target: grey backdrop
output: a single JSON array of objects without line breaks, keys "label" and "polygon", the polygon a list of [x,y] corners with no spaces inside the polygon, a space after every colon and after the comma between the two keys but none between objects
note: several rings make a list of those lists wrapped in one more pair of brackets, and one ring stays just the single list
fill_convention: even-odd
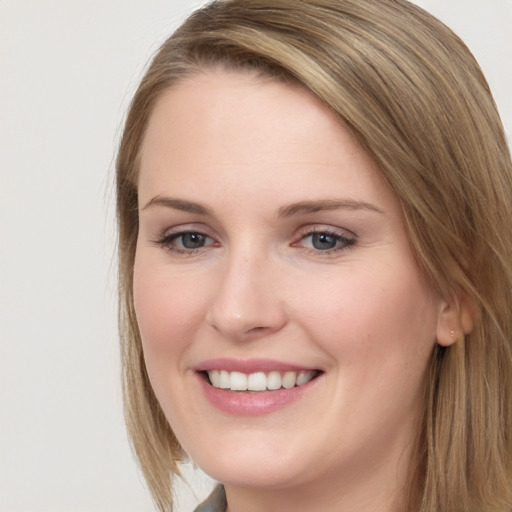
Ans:
[{"label": "grey backdrop", "polygon": [[[118,350],[116,335],[113,197],[111,193],[112,167],[120,124],[129,100],[148,58],[175,26],[199,3],[191,0],[0,0],[0,485],[0,512],[153,511],[129,448],[123,426],[120,398]],[[481,62],[491,84],[510,137],[512,126],[512,34],[512,0],[418,0],[419,4],[441,17],[464,38]],[[179,511],[188,512],[205,493],[211,483],[188,467],[197,496],[185,486],[180,487]]]}]

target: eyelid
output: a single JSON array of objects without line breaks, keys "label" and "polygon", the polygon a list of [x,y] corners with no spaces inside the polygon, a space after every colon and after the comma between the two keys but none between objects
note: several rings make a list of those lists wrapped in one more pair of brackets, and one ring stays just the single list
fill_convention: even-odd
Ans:
[{"label": "eyelid", "polygon": [[[318,257],[324,257],[335,256],[353,246],[357,243],[357,236],[352,232],[346,229],[327,225],[308,225],[299,229],[299,238],[290,245],[293,247],[298,247],[311,254]],[[302,241],[315,234],[325,234],[332,236],[338,240],[339,244],[332,248],[323,250],[301,246]]]},{"label": "eyelid", "polygon": [[[200,227],[196,224],[186,224],[172,227],[163,230],[151,240],[152,244],[157,246],[177,255],[183,255],[192,254],[197,255],[212,246],[217,246],[219,245],[215,237],[209,233],[210,229],[204,229],[204,227]],[[203,236],[214,242],[204,246],[192,249],[184,248],[180,248],[176,246],[172,246],[172,243],[181,236],[185,235],[191,233],[195,233]]]},{"label": "eyelid", "polygon": [[156,236],[160,238],[192,232],[202,234],[211,238],[215,238],[211,231],[208,227],[201,223],[187,223],[185,224],[179,224],[175,226],[167,227],[164,229],[160,230]]},{"label": "eyelid", "polygon": [[357,235],[351,231],[345,228],[337,227],[331,225],[317,224],[312,225],[306,225],[299,228],[299,237],[304,237],[311,234],[318,233],[326,233],[330,234],[334,236],[340,236],[350,240],[357,239]]},{"label": "eyelid", "polygon": [[[291,247],[299,248],[316,256],[332,256],[355,245],[357,241],[357,236],[352,232],[344,228],[321,224],[307,225],[302,226],[298,229],[298,233],[290,244]],[[152,244],[177,255],[198,255],[212,247],[220,247],[220,243],[217,238],[208,227],[200,224],[186,224],[174,226],[163,230],[151,240]],[[211,241],[205,245],[194,248],[179,247],[179,244],[174,244],[175,240],[182,236],[191,233],[195,233],[203,236]],[[326,234],[335,238],[337,243],[334,247],[322,249],[315,247],[307,247],[304,241],[315,234]]]}]

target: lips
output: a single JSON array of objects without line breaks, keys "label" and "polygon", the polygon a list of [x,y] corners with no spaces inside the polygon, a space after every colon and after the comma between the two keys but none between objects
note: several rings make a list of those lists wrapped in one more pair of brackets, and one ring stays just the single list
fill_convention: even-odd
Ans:
[{"label": "lips", "polygon": [[294,402],[306,393],[319,379],[323,371],[298,365],[263,359],[251,360],[217,359],[203,362],[195,368],[205,396],[215,407],[230,414],[239,415],[257,415],[270,413],[280,409]]}]

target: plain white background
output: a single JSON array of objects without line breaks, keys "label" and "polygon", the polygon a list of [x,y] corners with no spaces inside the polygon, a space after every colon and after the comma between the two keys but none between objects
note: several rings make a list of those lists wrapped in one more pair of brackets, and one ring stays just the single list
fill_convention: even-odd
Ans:
[{"label": "plain white background", "polygon": [[[113,198],[111,188],[115,150],[124,112],[148,59],[165,37],[201,2],[190,0],[0,0],[0,465],[0,512],[140,512],[154,510],[129,448],[122,419],[116,327]],[[511,141],[512,121],[512,0],[417,0],[418,4],[440,17],[466,41],[479,60],[490,83]],[[207,493],[210,482],[187,467],[195,493],[181,485],[177,512],[191,512],[195,502]]]}]

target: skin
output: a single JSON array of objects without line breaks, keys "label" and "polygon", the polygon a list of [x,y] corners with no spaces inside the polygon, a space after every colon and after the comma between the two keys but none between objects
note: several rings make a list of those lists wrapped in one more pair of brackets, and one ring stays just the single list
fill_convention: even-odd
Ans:
[{"label": "skin", "polygon": [[[319,101],[303,89],[246,73],[210,69],[188,78],[161,96],[153,113],[142,145],[139,184],[140,226],[134,270],[134,300],[150,381],[168,420],[186,452],[205,472],[225,484],[230,512],[395,510],[404,486],[421,411],[427,365],[437,337],[448,343],[452,311],[423,276],[411,251],[398,200],[384,182],[374,162],[336,117]],[[272,413],[255,416],[230,414],[216,408],[205,396],[195,367],[212,358],[250,359],[267,358],[323,371],[300,398]],[[185,238],[169,234],[194,231],[205,235],[203,247],[184,249]],[[159,201],[164,197],[200,204],[209,211],[184,211],[179,204]],[[319,249],[312,231],[330,234],[335,246],[329,250]],[[319,212],[304,207],[282,212],[290,205],[321,201]],[[335,208],[324,208],[335,201],[342,204]]]}]

